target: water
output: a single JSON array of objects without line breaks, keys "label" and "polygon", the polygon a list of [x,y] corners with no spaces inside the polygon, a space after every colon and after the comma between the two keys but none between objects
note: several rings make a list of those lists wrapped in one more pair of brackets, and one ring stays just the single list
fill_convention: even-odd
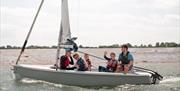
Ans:
[{"label": "water", "polygon": [[[0,50],[0,91],[180,91],[180,48],[132,48],[130,50],[134,56],[135,60],[135,65],[138,66],[148,68],[156,71],[164,76],[164,80],[159,83],[161,84],[151,85],[122,85],[115,87],[110,87],[92,88],[88,88],[73,86],[69,86],[60,84],[56,84],[38,80],[27,79],[23,79],[23,80],[18,82],[14,80],[14,75],[11,69],[12,67],[11,65],[15,64],[15,61],[20,51],[20,50],[13,49],[15,50]],[[20,63],[27,64],[54,64],[55,62],[55,58],[56,50],[54,49],[27,49],[29,50],[25,50],[25,52],[22,56]],[[105,50],[109,52],[113,51],[114,52],[118,54],[120,50],[118,49],[79,49],[82,51],[87,52],[91,54],[95,54],[100,57],[103,56],[103,53]],[[105,65],[105,62],[101,60],[95,58],[91,58],[92,62],[93,65],[97,67],[99,65]]]}]

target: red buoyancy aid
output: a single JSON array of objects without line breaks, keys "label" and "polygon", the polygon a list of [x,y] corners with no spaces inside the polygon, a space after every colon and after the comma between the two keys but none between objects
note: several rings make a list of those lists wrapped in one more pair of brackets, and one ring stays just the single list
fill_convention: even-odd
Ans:
[{"label": "red buoyancy aid", "polygon": [[70,61],[68,56],[65,61],[64,67],[65,65],[66,69],[68,65],[69,67]]},{"label": "red buoyancy aid", "polygon": [[117,61],[115,60],[109,60],[107,64],[107,68],[111,69],[111,70],[115,71],[117,66]]},{"label": "red buoyancy aid", "polygon": [[66,69],[67,67],[68,65],[69,67],[70,61],[69,57],[65,56],[62,56],[60,60],[61,60],[60,65],[61,69]]},{"label": "red buoyancy aid", "polygon": [[86,61],[88,65],[88,67],[91,67],[92,65],[90,59],[87,59]]}]

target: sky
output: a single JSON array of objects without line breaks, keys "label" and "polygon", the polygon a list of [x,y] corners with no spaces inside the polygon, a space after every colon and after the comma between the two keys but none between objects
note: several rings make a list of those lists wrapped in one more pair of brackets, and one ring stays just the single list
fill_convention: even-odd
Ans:
[{"label": "sky", "polygon": [[[68,0],[69,8],[69,12],[71,31],[73,37],[78,37],[77,44],[87,46],[93,46],[104,45],[119,44],[130,43],[134,45],[146,44],[153,44],[153,45],[157,42],[173,42],[180,43],[180,0]],[[28,32],[41,0],[0,0],[1,11],[0,16],[0,45],[7,45],[22,46]],[[28,45],[47,45],[45,46],[57,45],[58,35],[60,27],[61,15],[61,0],[45,0],[39,15],[29,39]]]}]

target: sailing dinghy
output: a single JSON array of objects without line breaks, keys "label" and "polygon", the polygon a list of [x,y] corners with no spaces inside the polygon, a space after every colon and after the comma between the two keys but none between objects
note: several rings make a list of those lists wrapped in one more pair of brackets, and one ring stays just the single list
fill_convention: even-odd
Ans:
[{"label": "sailing dinghy", "polygon": [[[96,70],[90,71],[86,71],[66,70],[61,70],[56,67],[56,69],[52,69],[50,65],[32,65],[18,64],[19,61],[24,51],[30,35],[41,8],[43,4],[44,0],[42,0],[33,22],[24,43],[15,65],[13,70],[16,78],[16,80],[20,80],[24,78],[28,78],[46,81],[54,83],[69,85],[78,86],[84,86],[88,87],[97,86],[115,86],[127,84],[137,84],[135,85],[142,84],[157,84],[163,77],[156,72],[153,71],[148,69],[137,67],[133,67],[133,71],[126,74],[120,73],[102,72],[94,71]],[[61,23],[59,35],[57,51],[56,64],[57,66],[60,56],[60,49],[70,48],[71,50],[76,51],[81,53],[85,53],[77,50],[79,49],[74,41],[78,38],[71,38],[68,9],[68,0],[62,0],[61,11]],[[94,55],[90,55],[90,56],[98,58],[98,57]]]}]

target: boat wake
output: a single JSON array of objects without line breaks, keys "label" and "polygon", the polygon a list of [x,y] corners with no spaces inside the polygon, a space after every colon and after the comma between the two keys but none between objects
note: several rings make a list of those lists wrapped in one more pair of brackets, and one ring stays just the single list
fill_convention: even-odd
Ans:
[{"label": "boat wake", "polygon": [[40,80],[36,80],[27,78],[25,78],[21,80],[22,83],[27,84],[46,84],[51,85],[57,87],[62,88],[62,85],[61,84],[57,84],[44,81]]},{"label": "boat wake", "polygon": [[40,80],[36,80],[27,78],[25,78],[20,81],[20,82],[24,84],[45,84],[60,88],[67,87],[74,87],[84,89],[111,89],[115,88],[119,90],[117,91],[125,91],[131,89],[137,85],[132,85],[128,84],[124,85],[120,85],[116,87],[105,87],[107,86],[103,87],[85,87],[71,86],[59,84],[52,83]]},{"label": "boat wake", "polygon": [[171,77],[167,78],[163,79],[165,80],[160,81],[161,84],[172,83],[180,82],[180,77]]},{"label": "boat wake", "polygon": [[[27,78],[25,78],[20,81],[20,82],[24,84],[45,84],[60,88],[66,87],[66,85],[52,83],[40,80],[36,80]],[[177,77],[172,76],[168,77],[165,77],[164,80],[160,81],[160,84],[168,84],[179,83],[180,81],[180,77]],[[135,85],[125,84],[127,85],[120,85],[116,87],[116,89],[120,89],[120,91],[125,91],[126,90],[133,89],[135,89],[133,88],[137,86]],[[94,88],[95,89],[100,89],[101,88],[102,89],[111,89],[115,87],[101,87],[99,88]]]}]

